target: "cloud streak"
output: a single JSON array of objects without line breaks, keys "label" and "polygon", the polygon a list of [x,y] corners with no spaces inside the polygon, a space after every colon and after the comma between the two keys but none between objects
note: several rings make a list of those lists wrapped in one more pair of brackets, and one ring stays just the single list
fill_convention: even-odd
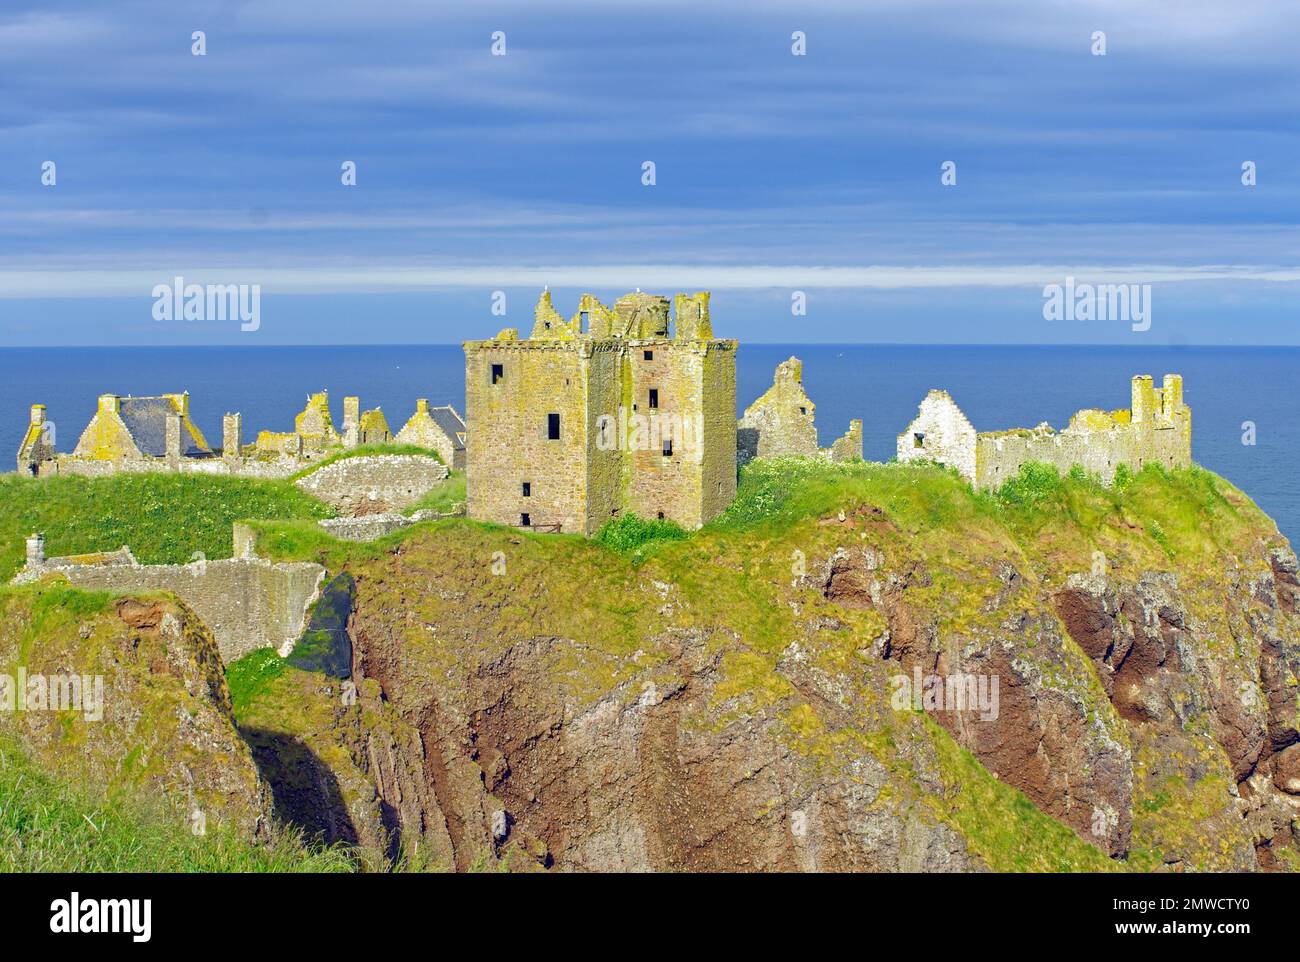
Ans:
[{"label": "cloud streak", "polygon": [[156,284],[170,283],[177,274],[193,284],[260,284],[266,294],[396,293],[455,289],[540,288],[547,286],[596,290],[641,287],[665,290],[703,289],[722,290],[811,289],[886,290],[972,288],[1029,288],[1062,282],[1068,276],[1080,282],[1126,284],[1179,284],[1197,282],[1229,282],[1300,283],[1300,267],[1078,265],[922,266],[917,267],[773,265],[756,266],[640,265],[593,265],[432,267],[399,269],[345,267],[312,269],[191,267],[120,271],[0,271],[0,298],[130,297],[147,295]]}]

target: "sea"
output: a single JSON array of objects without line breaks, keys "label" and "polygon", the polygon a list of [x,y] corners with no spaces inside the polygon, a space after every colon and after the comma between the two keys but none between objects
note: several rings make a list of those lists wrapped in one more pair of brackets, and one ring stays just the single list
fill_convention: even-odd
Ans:
[{"label": "sea", "polygon": [[[1175,346],[1146,348],[1079,346],[915,346],[742,344],[737,355],[737,413],[770,386],[774,366],[791,355],[803,359],[804,387],[814,403],[821,444],[827,446],[857,417],[863,420],[865,457],[885,461],[894,455],[895,441],[930,388],[947,389],[979,431],[1033,426],[1045,420],[1060,429],[1078,408],[1128,408],[1131,375],[1181,373],[1193,418],[1193,458],[1234,482],[1270,514],[1292,542],[1300,535],[1300,391],[1300,348]],[[406,421],[420,397],[464,411],[464,356],[460,345],[239,347],[89,347],[0,349],[0,456],[16,455],[32,403],[44,403],[55,426],[57,450],[72,450],[101,393],[145,395],[189,391],[192,416],[214,446],[220,444],[222,414],[242,411],[246,443],[260,430],[289,431],[308,394],[327,389],[335,418],[341,422],[343,396],[358,394],[363,409],[381,407],[394,432]]]}]

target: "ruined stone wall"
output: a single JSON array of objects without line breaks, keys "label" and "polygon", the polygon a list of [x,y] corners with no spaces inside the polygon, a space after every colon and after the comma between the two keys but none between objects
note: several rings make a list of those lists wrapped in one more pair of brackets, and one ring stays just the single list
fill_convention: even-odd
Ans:
[{"label": "ruined stone wall", "polygon": [[921,460],[934,461],[956,469],[961,475],[973,483],[976,479],[976,430],[946,391],[932,390],[921,403],[918,415],[897,439],[897,459],[902,462]]},{"label": "ruined stone wall", "polygon": [[976,451],[976,488],[982,489],[996,488],[1018,474],[1022,465],[1031,461],[1052,464],[1064,475],[1077,465],[1088,472],[1099,475],[1104,483],[1110,484],[1120,463],[1137,472],[1147,464],[1158,463],[1167,468],[1186,467],[1190,462],[1190,437],[1178,426],[1147,422],[1128,425],[1118,425],[1106,430],[1053,432],[1041,430],[1029,432],[1006,432],[979,435]]},{"label": "ruined stone wall", "polygon": [[182,458],[173,465],[165,458],[131,458],[119,460],[95,460],[81,458],[66,454],[59,454],[53,459],[41,461],[37,466],[38,475],[42,477],[64,474],[88,477],[103,477],[124,473],[150,473],[165,472],[204,475],[223,475],[271,479],[284,479],[301,470],[308,462],[290,458],[265,459],[256,457],[239,459],[211,458]]},{"label": "ruined stone wall", "polygon": [[313,563],[278,563],[257,559],[238,558],[193,563],[188,565],[145,565],[61,566],[53,568],[77,587],[123,593],[158,590],[172,592],[192,608],[215,635],[222,658],[227,664],[255,649],[269,646],[284,651],[302,634],[307,608],[316,596],[325,568]]},{"label": "ruined stone wall", "polygon": [[863,460],[863,427],[861,419],[853,419],[847,432],[833,442],[831,447],[825,451],[827,458],[833,462],[844,462],[856,460]]},{"label": "ruined stone wall", "polygon": [[931,460],[953,466],[979,490],[995,489],[1018,475],[1022,466],[1030,461],[1054,465],[1062,475],[1077,466],[1110,484],[1121,463],[1136,472],[1152,462],[1171,469],[1191,465],[1191,412],[1183,401],[1181,376],[1165,375],[1163,388],[1154,389],[1150,375],[1132,379],[1132,408],[1109,411],[1086,409],[1075,413],[1066,429],[1056,433],[1046,422],[1033,429],[1016,429],[978,434],[947,392],[934,390],[923,401],[918,416],[898,438],[898,460]]},{"label": "ruined stone wall", "polygon": [[354,517],[350,517],[320,520],[316,523],[330,535],[341,540],[360,542],[365,542],[377,539],[414,524],[414,519],[399,514],[386,513]]},{"label": "ruined stone wall", "polygon": [[[591,343],[582,341],[548,341],[526,342],[502,338],[492,341],[466,343],[467,467],[467,511],[470,518],[518,526],[526,514],[532,526],[560,523],[565,531],[587,531],[587,452],[588,444],[586,389]],[[548,417],[552,412],[559,415],[560,439],[548,439]],[[492,382],[493,364],[502,366],[499,382]],[[523,495],[523,483],[528,483],[530,495]]]},{"label": "ruined stone wall", "polygon": [[802,361],[792,356],[777,366],[772,386],[746,409],[738,425],[738,436],[742,458],[817,457],[819,449],[815,421],[815,406],[802,387]]},{"label": "ruined stone wall", "polygon": [[413,504],[445,480],[449,472],[447,466],[430,457],[418,455],[368,455],[340,459],[315,470],[294,482],[299,488],[335,507],[340,514],[351,515],[401,511]]}]

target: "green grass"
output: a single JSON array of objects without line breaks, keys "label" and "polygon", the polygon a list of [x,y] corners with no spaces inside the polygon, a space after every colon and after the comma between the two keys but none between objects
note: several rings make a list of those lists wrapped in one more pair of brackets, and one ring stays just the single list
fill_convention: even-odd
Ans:
[{"label": "green grass", "polygon": [[260,694],[270,689],[271,683],[285,671],[286,663],[272,647],[256,649],[233,662],[226,669],[226,679],[231,696],[233,712],[237,718]]},{"label": "green grass", "polygon": [[968,840],[972,851],[984,858],[993,872],[1112,872],[1123,868],[1062,823],[1038,810],[1024,794],[996,778],[966,749],[961,747],[928,716],[923,719],[937,754],[947,817]]},{"label": "green grass", "polygon": [[394,455],[412,455],[429,457],[442,464],[442,457],[434,450],[407,444],[371,444],[341,451],[316,462],[290,476],[289,481],[295,481],[313,473],[326,466],[345,459],[367,456]]},{"label": "green grass", "polygon": [[743,531],[766,529],[770,532],[785,529],[801,520],[830,513],[865,502],[881,507],[897,522],[915,531],[941,527],[974,512],[975,504],[968,485],[954,472],[929,464],[882,464],[862,461],[836,462],[799,458],[750,461],[741,468],[736,499],[706,530]]},{"label": "green grass", "polygon": [[104,801],[81,789],[58,783],[41,774],[14,746],[0,743],[0,872],[352,872],[354,861],[341,849],[306,845],[298,834],[277,828],[268,844],[255,844],[223,828],[196,836],[176,814],[120,797]]},{"label": "green grass", "polygon": [[[1062,479],[1056,466],[1040,462],[1028,462],[1021,466],[1017,477],[1008,479],[996,493],[997,501],[1003,505],[1013,505],[1032,506],[1056,499],[1062,490]],[[1072,471],[1069,477],[1072,483],[1085,483],[1088,479],[1082,471]]]},{"label": "green grass", "polygon": [[231,557],[231,525],[236,520],[277,518],[312,519],[331,517],[334,510],[286,481],[159,473],[117,475],[95,479],[71,476],[36,479],[11,475],[0,477],[0,581],[9,579],[23,566],[25,538],[35,530],[45,534],[47,555],[56,556],[115,550],[127,544],[141,563],[187,563],[200,551],[208,559]]},{"label": "green grass", "polygon": [[450,512],[456,504],[464,504],[466,500],[466,475],[464,470],[456,470],[451,472],[448,478],[424,495],[421,499],[403,512],[408,516],[419,510],[432,510],[444,514]]},{"label": "green grass", "polygon": [[691,535],[674,521],[660,519],[645,519],[633,513],[628,513],[608,522],[601,527],[594,537],[596,542],[619,553],[629,555],[636,561],[644,558],[649,547],[656,542],[685,540]]}]

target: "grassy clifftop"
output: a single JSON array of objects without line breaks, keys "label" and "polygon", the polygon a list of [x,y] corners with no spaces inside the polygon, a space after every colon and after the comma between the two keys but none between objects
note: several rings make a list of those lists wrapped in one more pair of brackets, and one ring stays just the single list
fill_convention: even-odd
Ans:
[{"label": "grassy clifftop", "polygon": [[231,557],[231,523],[248,518],[318,519],[333,516],[333,510],[286,481],[156,473],[117,475],[93,479],[72,476],[37,479],[0,475],[0,582],[8,581],[23,565],[25,538],[36,530],[45,534],[47,555],[56,556],[115,550],[127,544],[141,563],[187,563],[198,550],[210,559]]}]

